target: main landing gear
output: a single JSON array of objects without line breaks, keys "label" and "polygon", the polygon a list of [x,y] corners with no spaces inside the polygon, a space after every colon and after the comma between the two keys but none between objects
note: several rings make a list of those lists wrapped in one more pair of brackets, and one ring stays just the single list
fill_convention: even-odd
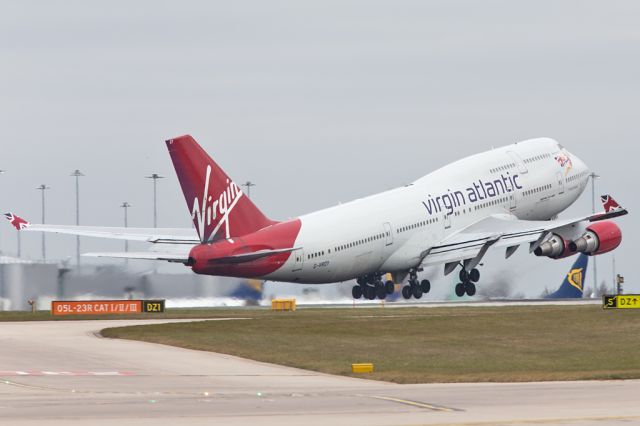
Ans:
[{"label": "main landing gear", "polygon": [[417,275],[417,271],[413,270],[410,273],[410,277],[408,283],[402,290],[402,294],[405,299],[409,299],[413,297],[416,299],[421,299],[423,295],[429,293],[431,288],[431,284],[429,280],[418,281]]},{"label": "main landing gear", "polygon": [[475,283],[479,281],[480,277],[480,273],[478,269],[473,269],[468,273],[464,267],[459,273],[459,277],[461,282],[457,284],[455,288],[455,292],[458,297],[463,297],[465,294],[469,296],[474,296],[476,293],[476,287]]},{"label": "main landing gear", "polygon": [[370,300],[378,299],[383,300],[389,295],[394,293],[395,287],[393,281],[382,281],[382,274],[371,274],[357,279],[358,284],[352,288],[352,295],[354,299],[359,299],[364,298]]}]

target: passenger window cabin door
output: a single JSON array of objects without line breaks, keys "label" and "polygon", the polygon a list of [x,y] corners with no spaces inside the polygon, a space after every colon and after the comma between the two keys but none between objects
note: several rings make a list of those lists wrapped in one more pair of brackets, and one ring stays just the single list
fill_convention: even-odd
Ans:
[{"label": "passenger window cabin door", "polygon": [[562,172],[557,172],[557,177],[559,189],[559,194],[564,194],[565,190],[565,181],[564,176]]},{"label": "passenger window cabin door", "polygon": [[303,269],[304,263],[304,249],[300,249],[293,252],[294,261],[293,272],[300,271]]},{"label": "passenger window cabin door", "polygon": [[387,222],[383,224],[386,246],[391,246],[393,243],[393,234],[391,224]]},{"label": "passenger window cabin door", "polygon": [[524,174],[528,173],[528,170],[524,162],[516,152],[512,151],[507,151],[508,154],[515,163],[517,167],[520,174]]},{"label": "passenger window cabin door", "polygon": [[444,217],[444,229],[447,230],[451,228],[451,214],[445,214]]}]

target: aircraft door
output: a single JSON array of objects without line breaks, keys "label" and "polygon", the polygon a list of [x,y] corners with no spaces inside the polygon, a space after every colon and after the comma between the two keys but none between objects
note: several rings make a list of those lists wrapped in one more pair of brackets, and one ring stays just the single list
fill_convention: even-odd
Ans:
[{"label": "aircraft door", "polygon": [[385,234],[386,246],[389,246],[393,244],[393,234],[391,224],[387,222],[383,224],[384,232]]},{"label": "aircraft door", "polygon": [[565,181],[564,176],[562,172],[557,172],[557,177],[559,189],[559,194],[564,194],[565,190]]},{"label": "aircraft door", "polygon": [[446,230],[451,228],[451,215],[449,214],[445,214],[444,217],[444,229]]},{"label": "aircraft door", "polygon": [[297,250],[292,253],[294,260],[293,272],[300,271],[303,269],[304,263],[304,250],[302,249],[298,249],[300,250]]},{"label": "aircraft door", "polygon": [[508,153],[510,157],[515,163],[518,169],[519,173],[524,174],[528,173],[528,170],[524,162],[517,153],[512,151],[508,151],[507,153]]}]

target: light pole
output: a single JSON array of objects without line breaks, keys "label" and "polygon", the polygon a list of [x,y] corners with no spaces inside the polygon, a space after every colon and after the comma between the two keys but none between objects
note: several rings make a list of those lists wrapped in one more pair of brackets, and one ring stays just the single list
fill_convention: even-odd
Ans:
[{"label": "light pole", "polygon": [[[125,202],[127,201],[123,202],[121,206],[124,210],[124,225],[126,229],[128,226],[128,208],[132,206],[127,202]],[[128,252],[128,240],[125,240],[125,252]]]},{"label": "light pole", "polygon": [[248,188],[247,189],[247,194],[248,198],[251,198],[251,187],[253,187],[257,185],[250,181],[248,181],[243,184],[240,186]]},{"label": "light pole", "polygon": [[[596,210],[595,211],[596,206],[595,197],[595,180],[600,177],[600,176],[593,172],[589,175],[591,177],[592,195],[592,213],[595,214]],[[596,256],[592,256],[593,261],[594,283],[594,289],[593,294],[597,294],[598,289],[597,288],[598,283],[597,278],[597,263]]]},{"label": "light pole", "polygon": [[157,180],[165,177],[158,175],[160,174],[153,173],[152,175],[148,176],[145,177],[153,180],[153,227],[157,229]]},{"label": "light pole", "polygon": [[[69,176],[75,177],[76,195],[76,226],[79,226],[80,222],[79,197],[79,178],[85,175],[77,169]],[[76,235],[76,244],[77,248],[76,253],[77,266],[80,267],[80,237]]]},{"label": "light pole", "polygon": [[[35,189],[42,191],[41,192],[42,214],[42,224],[45,224],[45,191],[50,189],[51,188],[45,185],[46,184],[41,184],[40,186]],[[46,262],[46,251],[45,234],[43,231],[42,236],[42,257]]]},{"label": "light pole", "polygon": [[[132,206],[128,203],[129,202],[124,201],[121,206],[124,210],[124,224],[125,228],[128,228],[128,208]],[[128,240],[125,240],[124,244],[125,246],[125,252],[128,252],[129,250]],[[128,265],[129,261],[126,257],[125,260],[125,265]]]}]

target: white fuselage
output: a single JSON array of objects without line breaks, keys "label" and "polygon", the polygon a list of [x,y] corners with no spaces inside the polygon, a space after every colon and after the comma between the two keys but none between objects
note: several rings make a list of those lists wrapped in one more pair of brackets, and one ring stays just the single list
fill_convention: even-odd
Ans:
[{"label": "white fuselage", "polygon": [[[298,256],[292,256],[283,267],[263,278],[271,280],[310,283],[341,282],[375,272],[402,272],[420,266],[422,251],[441,242],[448,236],[488,216],[498,214],[510,214],[522,220],[550,220],[572,204],[580,196],[588,181],[589,170],[585,164],[552,139],[540,138],[515,144],[474,155],[452,163],[406,186],[299,217],[302,226],[294,247],[299,248]],[[564,158],[571,158],[564,164]]]}]

